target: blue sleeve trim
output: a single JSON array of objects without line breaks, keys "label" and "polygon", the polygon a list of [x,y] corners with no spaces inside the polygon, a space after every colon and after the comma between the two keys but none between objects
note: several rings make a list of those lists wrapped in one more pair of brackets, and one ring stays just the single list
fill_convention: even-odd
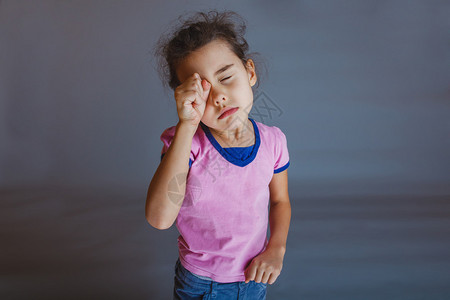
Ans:
[{"label": "blue sleeve trim", "polygon": [[[193,162],[189,157],[189,166],[190,168]],[[162,155],[161,153],[161,161],[162,159],[165,154],[164,152]]]},{"label": "blue sleeve trim", "polygon": [[285,170],[289,167],[290,163],[290,161],[288,161],[284,166],[275,170],[274,169],[274,173],[279,173]]}]

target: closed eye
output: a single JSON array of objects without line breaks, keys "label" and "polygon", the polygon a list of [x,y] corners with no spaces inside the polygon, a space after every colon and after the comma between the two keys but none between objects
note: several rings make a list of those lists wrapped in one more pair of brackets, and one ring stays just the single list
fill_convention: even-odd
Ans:
[{"label": "closed eye", "polygon": [[230,76],[226,77],[219,81],[221,82],[226,80],[232,77],[233,76]]}]

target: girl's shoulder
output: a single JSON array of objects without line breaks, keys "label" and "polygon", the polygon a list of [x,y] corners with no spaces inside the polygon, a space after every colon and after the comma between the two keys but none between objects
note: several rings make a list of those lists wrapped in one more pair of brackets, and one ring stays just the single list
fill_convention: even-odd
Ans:
[{"label": "girl's shoulder", "polygon": [[[174,136],[176,131],[176,125],[172,126],[171,126],[163,130],[163,131],[160,137],[161,137],[161,140],[165,140],[169,139],[169,140],[173,139]],[[194,138],[198,138],[201,134],[201,132],[200,125],[199,125],[194,136]]]},{"label": "girl's shoulder", "polygon": [[[163,147],[161,153],[165,153],[167,151],[171,144],[175,135],[176,130],[176,126],[172,126],[167,128],[161,133],[160,139],[163,143]],[[199,127],[194,135],[192,140],[191,147],[190,162],[194,161],[200,151],[202,143],[202,136],[201,138],[202,132],[200,126]]]},{"label": "girl's shoulder", "polygon": [[255,121],[256,124],[258,128],[259,132],[262,137],[263,135],[265,139],[276,140],[282,139],[286,139],[286,137],[284,133],[279,127],[275,126],[267,125],[257,121]]},{"label": "girl's shoulder", "polygon": [[274,173],[278,173],[286,169],[289,165],[289,153],[287,145],[287,140],[285,135],[279,127],[267,125],[259,122],[255,122],[258,127],[259,132],[260,132],[262,148],[268,156],[273,158],[274,166]]},{"label": "girl's shoulder", "polygon": [[[176,125],[164,129],[160,137],[160,139],[166,146],[170,145],[174,137],[176,130]],[[202,142],[204,134],[199,125],[193,137],[191,147],[193,148],[197,148]]]}]

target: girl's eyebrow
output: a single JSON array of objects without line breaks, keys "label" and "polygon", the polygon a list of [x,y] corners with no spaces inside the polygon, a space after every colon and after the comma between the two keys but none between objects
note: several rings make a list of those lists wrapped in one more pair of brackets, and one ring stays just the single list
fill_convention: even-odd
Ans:
[{"label": "girl's eyebrow", "polygon": [[235,64],[231,64],[227,65],[221,68],[215,72],[215,76],[217,76],[219,74],[224,72],[234,65]]}]

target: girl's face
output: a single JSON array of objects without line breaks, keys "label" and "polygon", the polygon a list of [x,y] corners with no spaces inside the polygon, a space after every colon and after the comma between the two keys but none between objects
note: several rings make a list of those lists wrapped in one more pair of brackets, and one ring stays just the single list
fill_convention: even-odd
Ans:
[{"label": "girl's face", "polygon": [[[201,120],[206,126],[218,130],[232,130],[236,128],[241,127],[248,122],[248,115],[252,107],[253,101],[253,97],[252,86],[256,83],[257,79],[253,62],[250,58],[245,67],[237,55],[229,48],[228,43],[222,40],[214,40],[190,54],[181,62],[176,70],[179,81],[183,82],[196,71],[202,79],[206,79],[211,85],[211,87],[203,116]],[[236,108],[234,113],[225,117],[219,118],[224,111],[231,108]]]}]

